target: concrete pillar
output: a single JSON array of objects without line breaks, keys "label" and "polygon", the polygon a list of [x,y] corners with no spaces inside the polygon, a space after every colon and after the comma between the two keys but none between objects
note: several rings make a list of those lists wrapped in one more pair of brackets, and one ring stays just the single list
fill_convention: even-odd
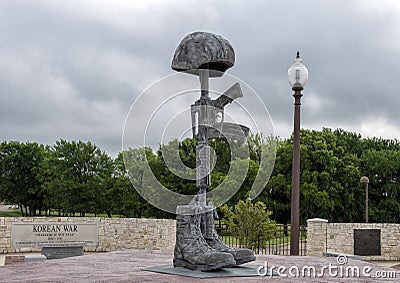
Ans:
[{"label": "concrete pillar", "polygon": [[327,226],[328,220],[319,218],[307,219],[307,256],[322,256],[327,250]]}]

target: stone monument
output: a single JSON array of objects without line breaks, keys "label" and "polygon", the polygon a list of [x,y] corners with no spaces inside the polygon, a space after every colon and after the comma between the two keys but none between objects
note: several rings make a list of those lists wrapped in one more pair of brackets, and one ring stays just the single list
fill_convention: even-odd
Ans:
[{"label": "stone monument", "polygon": [[207,202],[207,189],[211,186],[210,171],[210,152],[209,139],[224,138],[233,139],[239,142],[245,142],[250,129],[245,126],[232,123],[224,122],[224,107],[235,99],[243,96],[239,83],[235,84],[219,97],[213,101],[209,95],[209,77],[222,77],[224,72],[235,64],[235,54],[232,45],[222,37],[208,32],[195,32],[184,37],[175,52],[172,62],[172,69],[181,72],[185,72],[199,76],[201,91],[200,99],[191,105],[192,130],[193,136],[198,142],[196,149],[196,183],[199,191],[190,204],[178,206],[176,210],[177,218],[176,240],[173,263],[174,267],[183,267],[203,271],[235,266],[256,260],[254,253],[248,249],[240,249],[231,247],[221,240],[214,226],[214,220],[217,216],[215,208],[211,201]]}]

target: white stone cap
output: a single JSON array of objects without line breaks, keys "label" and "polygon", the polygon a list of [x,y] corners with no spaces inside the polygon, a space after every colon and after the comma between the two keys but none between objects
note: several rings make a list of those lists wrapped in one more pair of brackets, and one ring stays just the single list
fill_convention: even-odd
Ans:
[{"label": "white stone cap", "polygon": [[327,219],[317,218],[312,218],[314,219],[309,219],[308,218],[307,223],[310,222],[319,222],[328,223],[328,220]]}]

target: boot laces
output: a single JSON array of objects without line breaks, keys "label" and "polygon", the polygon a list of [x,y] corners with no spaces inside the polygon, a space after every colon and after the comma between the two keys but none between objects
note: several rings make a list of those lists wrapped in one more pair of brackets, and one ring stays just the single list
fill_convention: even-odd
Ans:
[{"label": "boot laces", "polygon": [[195,239],[197,245],[202,252],[212,252],[213,249],[209,246],[203,237],[200,230],[200,214],[196,214],[195,216],[194,214],[194,224],[191,230],[192,237]]}]

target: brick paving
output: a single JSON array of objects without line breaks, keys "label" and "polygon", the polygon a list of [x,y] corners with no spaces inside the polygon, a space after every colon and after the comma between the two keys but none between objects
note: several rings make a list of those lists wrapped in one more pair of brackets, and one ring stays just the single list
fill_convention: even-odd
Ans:
[{"label": "brick paving", "polygon": [[[201,282],[321,282],[399,282],[400,276],[400,270],[378,266],[372,263],[349,259],[343,267],[356,266],[361,269],[371,267],[369,274],[373,276],[378,272],[395,272],[396,278],[388,279],[362,277],[358,278],[347,278],[338,276],[332,277],[326,269],[324,277],[313,278],[307,277],[292,278],[284,277],[234,277],[203,279],[144,271],[143,268],[159,265],[172,264],[172,252],[137,250],[127,250],[107,253],[95,253],[77,257],[28,263],[17,263],[6,266],[0,266],[0,282],[84,282],[188,282],[192,283]],[[267,261],[269,269],[273,266],[284,266],[287,271],[282,273],[287,276],[289,268],[293,266],[301,270],[302,266],[314,266],[318,274],[323,266],[338,265],[336,258],[299,256],[281,256],[259,255],[256,262],[250,264],[264,265]]]}]

